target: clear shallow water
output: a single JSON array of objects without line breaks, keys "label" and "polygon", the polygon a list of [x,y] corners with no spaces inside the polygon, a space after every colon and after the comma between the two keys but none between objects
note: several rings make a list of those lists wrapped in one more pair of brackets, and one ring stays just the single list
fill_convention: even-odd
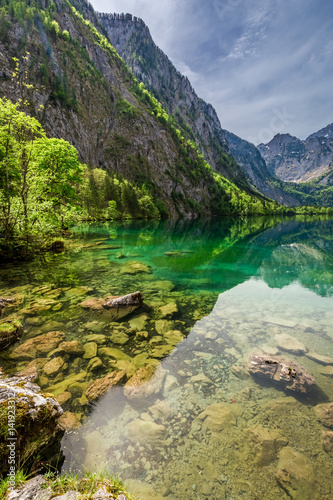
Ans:
[{"label": "clear shallow water", "polygon": [[[22,341],[48,332],[53,321],[69,340],[78,339],[84,344],[93,332],[86,326],[97,321],[106,339],[104,346],[116,347],[133,358],[138,354],[147,354],[147,360],[161,359],[155,375],[134,394],[125,387],[113,388],[92,406],[81,401],[84,386],[65,389],[72,395],[63,407],[80,415],[83,426],[63,438],[64,471],[103,468],[131,479],[130,487],[145,499],[163,498],[180,499],[290,498],[276,481],[280,449],[289,448],[300,454],[290,467],[297,477],[298,467],[307,471],[311,485],[302,477],[293,498],[332,499],[332,455],[323,449],[322,432],[329,431],[317,419],[314,406],[333,399],[332,379],[324,366],[305,354],[314,353],[333,357],[333,286],[333,261],[332,220],[292,220],[252,219],[248,221],[193,221],[81,227],[77,230],[82,234],[69,254],[57,256],[46,263],[4,267],[1,274],[1,295],[11,290],[25,294],[24,307],[28,308],[44,295],[40,289],[41,284],[51,293],[61,288],[56,304],[42,313],[40,325],[31,325],[31,310],[26,316],[26,330]],[[74,292],[79,285],[91,288],[87,296],[102,296],[141,290],[149,307],[144,312],[148,339],[140,342],[132,335],[126,343],[120,345],[114,342],[115,325],[103,324],[95,314],[82,311],[78,303],[83,299]],[[305,367],[316,379],[318,389],[306,398],[249,377],[245,367],[250,354],[259,350],[293,360]],[[73,372],[86,373],[83,385],[110,372],[107,361],[101,356],[104,365],[100,372],[90,373],[87,369],[88,359],[76,358],[63,373],[63,383]],[[154,347],[168,345],[168,330],[177,330],[185,337],[164,360],[154,356]],[[305,345],[301,355],[286,351],[276,341],[281,333],[288,334]],[[11,371],[27,366],[27,360],[14,361],[5,354],[2,364]],[[178,305],[174,317],[161,318],[160,307],[170,303]],[[46,380],[41,369],[38,381],[45,391],[56,384],[52,376]],[[133,261],[148,266],[143,273],[128,273]],[[120,322],[125,334],[132,326],[131,322],[140,312]],[[166,330],[160,334],[158,323],[161,319],[166,322]],[[61,310],[54,310],[61,303]]]}]

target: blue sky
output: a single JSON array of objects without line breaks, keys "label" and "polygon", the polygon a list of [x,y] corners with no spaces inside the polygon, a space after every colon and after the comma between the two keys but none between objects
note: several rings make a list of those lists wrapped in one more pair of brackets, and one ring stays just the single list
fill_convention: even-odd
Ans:
[{"label": "blue sky", "polygon": [[179,70],[189,78],[198,95],[215,107],[224,128],[254,143],[267,142],[277,133],[290,133],[302,139],[333,122],[333,100],[332,96],[333,80],[333,2],[329,0],[205,0],[123,0],[90,0],[96,10],[106,12],[129,12],[142,18],[149,27],[155,42],[168,56]]}]

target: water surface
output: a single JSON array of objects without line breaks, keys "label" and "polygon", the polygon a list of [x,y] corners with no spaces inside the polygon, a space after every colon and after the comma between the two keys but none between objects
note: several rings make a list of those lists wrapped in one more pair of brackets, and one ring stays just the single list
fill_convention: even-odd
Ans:
[{"label": "water surface", "polygon": [[[319,361],[312,353],[332,358],[333,318],[333,244],[332,219],[255,219],[244,220],[156,222],[81,226],[77,229],[71,252],[53,257],[44,262],[3,267],[0,277],[1,296],[9,292],[23,295],[25,326],[24,341],[54,329],[63,331],[67,340],[79,340],[84,344],[91,341],[93,334],[105,335],[104,343],[98,346],[97,355],[103,365],[97,372],[89,372],[90,359],[80,356],[70,359],[62,374],[47,378],[41,369],[37,381],[46,390],[62,387],[58,394],[70,393],[70,398],[62,405],[81,419],[82,427],[65,435],[63,442],[64,470],[105,469],[131,480],[128,485],[144,499],[234,499],[291,498],[276,480],[281,463],[281,450],[288,449],[297,457],[291,465],[296,477],[299,469],[307,470],[311,481],[292,479],[294,499],[332,499],[332,453],[323,448],[323,432],[332,432],[318,420],[314,408],[333,399],[331,361]],[[89,383],[118,367],[99,352],[102,347],[118,348],[133,360],[144,359],[143,368],[152,363],[157,367],[154,376],[134,394],[125,386],[116,387],[91,405],[84,400],[84,391]],[[246,370],[249,355],[258,351],[299,363],[316,378],[317,388],[305,397],[251,377]],[[145,299],[145,308],[115,324],[108,324],[97,315],[83,310],[79,305],[83,298],[125,294],[141,289]],[[3,366],[10,372],[26,368],[28,361],[9,358],[17,344],[2,359]],[[39,324],[34,323],[31,307],[47,295],[56,301],[38,315]],[[278,341],[282,333],[300,341],[304,348],[297,353]],[[86,375],[79,383],[66,387],[66,380],[74,373]],[[165,314],[161,308],[171,304],[170,314]],[[117,342],[120,332],[125,343]]]}]

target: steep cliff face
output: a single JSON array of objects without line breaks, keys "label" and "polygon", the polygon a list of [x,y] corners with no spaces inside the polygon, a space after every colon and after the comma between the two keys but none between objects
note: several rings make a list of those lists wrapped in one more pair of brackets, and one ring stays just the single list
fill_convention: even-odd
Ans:
[{"label": "steep cliff face", "polygon": [[[164,203],[170,215],[197,213],[199,205],[202,213],[211,214],[211,191],[215,186],[214,179],[208,171],[203,174],[198,166],[197,155],[190,149],[186,151],[169,128],[156,118],[150,104],[142,100],[133,90],[134,80],[116,52],[98,32],[75,13],[67,0],[57,0],[53,5],[46,0],[31,2],[16,2],[16,10],[10,10],[10,5],[2,16],[6,29],[0,36],[0,95],[16,101],[20,96],[20,88],[12,78],[14,67],[13,57],[30,53],[27,69],[29,83],[33,83],[40,89],[31,96],[30,112],[36,112],[39,105],[43,105],[44,109],[40,118],[49,136],[61,137],[67,140],[77,148],[84,163],[105,168],[118,173],[141,185],[145,183]],[[92,19],[95,14],[90,10]]]},{"label": "steep cliff face", "polygon": [[270,172],[285,181],[304,182],[313,180],[327,173],[333,161],[333,125],[329,125],[323,129],[311,135],[304,141],[288,134],[278,134],[266,145],[262,144],[258,146]]},{"label": "steep cliff face", "polygon": [[300,204],[300,201],[295,197],[283,191],[283,187],[277,187],[271,184],[274,179],[273,175],[268,169],[265,162],[258,149],[252,144],[225,130],[227,140],[229,144],[231,154],[244,171],[251,184],[257,188],[259,192],[263,193],[267,197],[277,201],[282,204],[296,206]]},{"label": "steep cliff face", "polygon": [[218,172],[239,184],[247,184],[242,171],[229,155],[229,147],[218,117],[213,107],[197,96],[188,79],[178,72],[166,55],[157,47],[152,38],[148,28],[141,19],[123,14],[98,14],[99,20],[112,44],[139,80],[143,82],[161,103],[168,113],[172,114],[185,136],[197,143],[207,162]]}]

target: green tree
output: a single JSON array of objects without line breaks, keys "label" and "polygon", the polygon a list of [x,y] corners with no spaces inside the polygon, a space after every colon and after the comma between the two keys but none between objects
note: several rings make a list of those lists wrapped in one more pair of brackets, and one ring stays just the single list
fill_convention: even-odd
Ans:
[{"label": "green tree", "polygon": [[37,248],[44,244],[46,239],[67,224],[73,213],[77,204],[74,188],[74,184],[80,180],[80,167],[77,150],[64,140],[54,139],[48,139],[40,123],[35,119],[18,110],[20,103],[13,104],[10,100],[0,99],[0,223],[2,240],[0,244],[3,250],[7,251],[14,246],[20,246],[26,255],[32,248]]}]

